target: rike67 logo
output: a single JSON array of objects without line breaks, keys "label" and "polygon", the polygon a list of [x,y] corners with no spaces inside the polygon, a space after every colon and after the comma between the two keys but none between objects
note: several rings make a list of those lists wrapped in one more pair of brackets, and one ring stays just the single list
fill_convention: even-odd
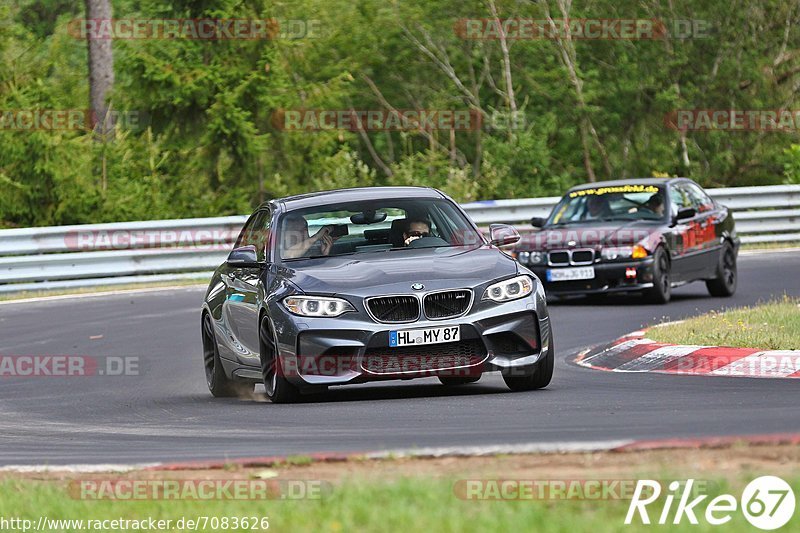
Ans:
[{"label": "rike67 logo", "polygon": [[[745,488],[739,501],[731,494],[718,495],[706,503],[709,495],[702,495],[690,500],[693,496],[694,479],[689,479],[685,483],[674,481],[669,483],[666,493],[658,481],[650,480],[638,480],[625,520],[625,524],[631,524],[640,520],[642,524],[651,524],[651,511],[656,524],[665,525],[669,523],[676,525],[681,524],[685,520],[694,525],[699,524],[698,517],[703,518],[708,524],[718,526],[730,522],[736,513],[741,512],[750,524],[762,530],[775,530],[787,524],[793,517],[796,505],[795,494],[787,482],[777,476],[762,476],[750,482]],[[660,515],[655,509],[662,495],[664,491],[663,504]]]}]

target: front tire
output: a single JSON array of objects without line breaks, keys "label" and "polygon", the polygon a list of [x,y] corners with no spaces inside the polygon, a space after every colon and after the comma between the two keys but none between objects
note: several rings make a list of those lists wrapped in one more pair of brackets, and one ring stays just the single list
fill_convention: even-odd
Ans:
[{"label": "front tire", "polygon": [[287,380],[282,369],[276,340],[268,318],[263,316],[259,327],[260,345],[260,355],[262,374],[266,396],[272,403],[294,403],[300,398],[300,390]]},{"label": "front tire", "polygon": [[212,320],[209,314],[205,314],[203,320],[202,334],[205,371],[208,389],[214,397],[241,397],[252,396],[254,389],[254,383],[250,382],[232,380],[227,376],[221,363]]},{"label": "front tire", "polygon": [[671,281],[669,257],[667,251],[662,247],[658,247],[654,255],[653,272],[653,287],[647,290],[644,295],[646,300],[650,303],[657,304],[665,304],[669,302],[671,298]]},{"label": "front tire", "polygon": [[519,376],[503,373],[503,380],[510,389],[515,392],[527,391],[539,389],[546,387],[551,381],[553,373],[554,363],[554,348],[552,344],[546,356],[538,363],[535,371],[529,375]]},{"label": "front tire", "polygon": [[726,241],[721,252],[716,272],[716,278],[705,281],[708,290],[711,295],[717,297],[730,297],[736,292],[738,278],[736,260],[736,254],[734,248],[730,242]]}]

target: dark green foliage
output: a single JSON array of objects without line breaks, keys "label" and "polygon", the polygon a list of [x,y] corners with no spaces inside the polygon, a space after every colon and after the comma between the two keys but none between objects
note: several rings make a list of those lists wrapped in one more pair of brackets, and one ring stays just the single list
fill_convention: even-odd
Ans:
[{"label": "dark green foliage", "polygon": [[[574,65],[583,92],[579,98],[555,42],[547,40],[511,41],[509,55],[515,102],[508,97],[500,42],[462,40],[453,30],[458,18],[490,18],[491,0],[246,0],[202,1],[114,0],[115,18],[209,18],[319,20],[320,33],[310,38],[259,40],[115,40],[114,47],[116,83],[110,103],[114,110],[135,114],[139,122],[122,121],[111,139],[97,143],[88,131],[0,131],[0,225],[4,227],[240,214],[267,198],[311,190],[360,185],[405,184],[437,186],[461,200],[555,195],[588,178],[580,124],[590,122],[598,137],[588,139],[587,156],[598,179],[665,174],[689,175],[707,187],[800,182],[800,142],[795,132],[687,132],[683,149],[679,132],[664,125],[664,115],[677,109],[795,109],[800,81],[800,11],[794,3],[771,0],[599,1],[573,4],[570,17],[688,19],[707,20],[711,27],[706,38],[580,41],[574,42]],[[0,5],[0,112],[23,109],[84,109],[88,107],[86,43],[69,35],[68,22],[83,16],[82,3],[57,0],[17,0]],[[281,109],[384,109],[387,104],[398,109],[480,109],[484,119],[481,131],[369,132],[363,135],[350,131],[288,132],[275,129],[272,114]],[[495,0],[500,17],[543,18],[543,0]],[[506,127],[512,105],[520,110],[514,128]],[[551,16],[560,18],[557,0],[549,0]]]}]

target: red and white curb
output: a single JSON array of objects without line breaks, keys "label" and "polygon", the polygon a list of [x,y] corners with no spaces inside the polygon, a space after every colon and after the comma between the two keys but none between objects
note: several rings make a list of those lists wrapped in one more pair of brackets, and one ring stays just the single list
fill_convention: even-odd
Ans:
[{"label": "red and white curb", "polygon": [[609,344],[580,352],[575,361],[578,365],[589,368],[617,372],[650,372],[672,374],[737,377],[772,378],[800,378],[800,350],[764,350],[740,348],[680,345],[656,342],[646,337],[647,331],[637,331],[620,338]]},{"label": "red and white curb", "polygon": [[[451,457],[480,457],[504,455],[556,454],[609,452],[616,453],[676,449],[716,449],[742,445],[800,445],[800,433],[741,435],[643,440],[625,439],[616,440],[490,445],[478,446],[415,448],[368,452],[338,452],[303,455],[304,462],[321,463],[374,460],[387,460],[407,458],[422,459],[433,459]],[[291,465],[294,456],[263,456],[222,460],[204,460],[168,463],[122,464],[26,465],[11,465],[0,467],[0,472],[21,473],[63,472],[70,473],[102,473],[106,472],[125,473],[144,470],[152,471],[219,470],[232,467],[251,468]]]}]

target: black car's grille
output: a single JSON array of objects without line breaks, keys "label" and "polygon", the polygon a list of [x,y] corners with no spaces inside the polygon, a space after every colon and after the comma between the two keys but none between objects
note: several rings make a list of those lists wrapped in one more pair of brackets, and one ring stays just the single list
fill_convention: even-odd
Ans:
[{"label": "black car's grille", "polygon": [[572,253],[572,264],[591,264],[594,259],[594,250],[574,250]]},{"label": "black car's grille", "polygon": [[593,249],[578,249],[576,250],[567,250],[551,251],[548,256],[550,266],[582,265],[593,264],[595,253]]},{"label": "black car's grille", "polygon": [[367,301],[367,305],[370,312],[377,321],[382,322],[407,322],[415,320],[419,317],[420,312],[419,307],[419,300],[413,296],[387,296],[372,298]]},{"label": "black car's grille", "polygon": [[549,261],[551,265],[568,265],[570,261],[569,253],[566,251],[560,251],[556,252],[549,252]]},{"label": "black car's grille", "polygon": [[471,291],[466,290],[459,290],[435,293],[425,296],[424,301],[424,305],[425,315],[430,319],[441,319],[459,316],[466,312],[471,300]]},{"label": "black car's grille", "polygon": [[486,350],[482,342],[478,339],[471,339],[452,343],[394,348],[384,347],[367,349],[361,367],[366,371],[375,374],[393,374],[409,372],[427,372],[482,364],[486,356]]}]

